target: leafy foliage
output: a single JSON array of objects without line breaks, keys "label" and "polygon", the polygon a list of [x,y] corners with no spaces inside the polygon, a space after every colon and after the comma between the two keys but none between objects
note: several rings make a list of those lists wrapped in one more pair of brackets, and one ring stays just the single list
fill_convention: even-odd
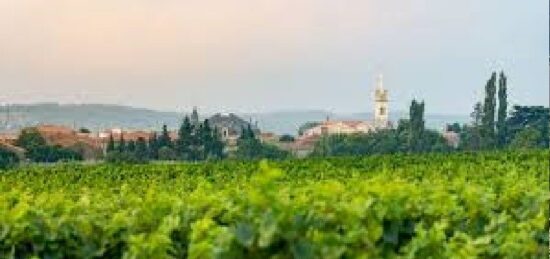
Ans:
[{"label": "leafy foliage", "polygon": [[107,153],[107,154],[105,158],[105,162],[113,164],[131,164],[144,163],[148,160],[139,159],[135,152],[125,152],[114,151]]},{"label": "leafy foliage", "polygon": [[46,141],[37,129],[33,128],[28,128],[23,130],[22,130],[17,140],[16,141],[16,145],[20,147],[25,149],[25,156],[29,159],[34,162],[50,163],[55,162],[66,160],[83,160],[82,154],[73,150],[59,146],[55,145],[48,145]]},{"label": "leafy foliage", "polygon": [[530,149],[540,147],[540,140],[542,137],[540,131],[539,132],[536,128],[528,127],[516,134],[510,145],[512,148],[519,149]]},{"label": "leafy foliage", "polygon": [[49,146],[40,146],[34,147],[26,151],[25,156],[32,161],[37,162],[48,163],[52,163],[62,161],[79,161],[83,159],[82,155],[75,151],[65,148],[58,146]]},{"label": "leafy foliage", "polygon": [[508,138],[511,140],[515,139],[517,134],[518,134],[527,128],[531,128],[535,129],[540,133],[540,137],[537,141],[539,147],[545,148],[549,148],[550,126],[550,108],[539,106],[514,106],[510,116],[507,121],[507,126],[509,134]]},{"label": "leafy foliage", "polygon": [[0,146],[0,170],[9,168],[13,167],[19,163],[19,157],[13,152],[7,149]]},{"label": "leafy foliage", "polygon": [[287,134],[285,134],[280,137],[279,136],[279,141],[282,142],[293,142],[295,141],[295,137],[291,135]]},{"label": "leafy foliage", "polygon": [[270,159],[275,160],[288,158],[292,155],[289,152],[282,150],[275,146],[268,144],[263,143],[256,138],[254,131],[250,125],[247,128],[243,129],[237,144],[238,144],[238,149],[234,153],[234,158],[245,160]]},{"label": "leafy foliage", "polygon": [[36,147],[42,146],[46,146],[46,141],[39,132],[36,128],[27,128],[22,130],[15,144],[18,146],[27,150],[30,150]]},{"label": "leafy foliage", "polygon": [[251,258],[544,258],[548,256],[548,151],[526,151],[522,152],[502,152],[380,156],[295,160],[267,163],[232,161],[199,164],[93,165],[62,164],[49,167],[31,167],[9,170],[0,177],[0,257],[5,258]]},{"label": "leafy foliage", "polygon": [[[408,153],[441,152],[449,152],[451,149],[441,135],[436,131],[425,129],[418,130],[413,128],[409,120],[401,120],[398,125],[397,129],[380,130],[367,134],[341,135],[331,135],[322,137],[315,145],[312,156],[342,156],[383,154]],[[417,137],[414,141],[409,141],[414,138],[411,138],[413,129]],[[422,124],[417,121],[417,126]]]}]

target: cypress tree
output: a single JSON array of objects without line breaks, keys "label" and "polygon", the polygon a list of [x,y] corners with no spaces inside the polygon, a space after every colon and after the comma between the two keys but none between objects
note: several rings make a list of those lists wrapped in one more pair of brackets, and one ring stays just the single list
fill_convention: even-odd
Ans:
[{"label": "cypress tree", "polygon": [[200,160],[203,158],[203,148],[202,143],[201,134],[203,130],[203,125],[199,123],[200,124],[194,127],[189,142],[189,156],[188,158],[193,161]]},{"label": "cypress tree", "polygon": [[255,139],[256,138],[254,130],[253,130],[251,125],[250,122],[247,126],[247,138],[251,139]]},{"label": "cypress tree", "polygon": [[493,148],[496,142],[495,125],[496,99],[495,97],[496,93],[496,85],[497,77],[495,72],[493,72],[485,87],[485,100],[483,105],[482,134],[482,140],[484,148]]},{"label": "cypress tree", "polygon": [[176,142],[176,151],[178,156],[182,159],[187,159],[189,158],[192,138],[193,132],[193,126],[191,123],[190,119],[187,115],[183,121],[178,131],[178,138]]},{"label": "cypress tree", "polygon": [[137,159],[141,161],[146,161],[148,156],[148,149],[146,140],[142,137],[139,137],[136,142],[135,147],[135,154]]},{"label": "cypress tree", "polygon": [[106,151],[107,153],[115,151],[115,143],[114,138],[112,134],[110,134],[106,149]]},{"label": "cypress tree", "polygon": [[118,150],[121,154],[122,153],[126,151],[126,145],[125,140],[122,133],[121,132],[119,141],[118,146]]},{"label": "cypress tree", "polygon": [[239,140],[246,140],[248,137],[246,129],[243,126],[241,129],[241,133],[239,137]]},{"label": "cypress tree", "polygon": [[498,97],[499,101],[498,105],[497,130],[497,142],[500,147],[505,146],[507,141],[507,137],[508,133],[506,121],[507,117],[507,111],[508,107],[507,98],[507,78],[503,72],[500,73],[499,82]]},{"label": "cypress tree", "polygon": [[479,150],[482,146],[482,133],[483,127],[482,123],[483,117],[483,106],[481,102],[477,102],[474,106],[474,111],[470,114],[472,121],[472,126],[465,126],[460,136],[460,148],[464,150]]},{"label": "cypress tree", "polygon": [[418,102],[414,99],[411,103],[410,109],[409,138],[409,147],[412,152],[418,152],[422,151],[423,146],[422,142],[422,138],[425,126],[424,117],[424,102]]},{"label": "cypress tree", "polygon": [[214,138],[213,137],[213,133],[212,129],[209,124],[209,120],[207,119],[203,122],[199,136],[203,151],[203,158],[207,158],[212,156],[213,150],[213,142]]},{"label": "cypress tree", "polygon": [[159,145],[159,149],[163,147],[170,147],[172,146],[171,139],[169,135],[168,129],[166,124],[164,124],[162,129],[162,133],[158,141]]},{"label": "cypress tree", "polygon": [[126,151],[129,152],[134,152],[136,149],[136,144],[134,140],[129,140],[126,146]]},{"label": "cypress tree", "polygon": [[151,159],[158,159],[158,153],[159,147],[157,134],[158,133],[154,132],[153,133],[150,137],[148,142],[148,157]]}]

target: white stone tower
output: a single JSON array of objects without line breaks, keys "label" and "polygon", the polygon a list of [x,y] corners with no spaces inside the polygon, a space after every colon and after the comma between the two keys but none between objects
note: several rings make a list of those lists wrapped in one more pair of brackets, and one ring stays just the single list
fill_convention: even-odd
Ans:
[{"label": "white stone tower", "polygon": [[374,98],[375,107],[374,116],[374,124],[376,128],[387,128],[389,125],[389,120],[388,116],[389,112],[388,102],[388,92],[383,86],[383,76],[379,75],[377,79],[376,88]]}]

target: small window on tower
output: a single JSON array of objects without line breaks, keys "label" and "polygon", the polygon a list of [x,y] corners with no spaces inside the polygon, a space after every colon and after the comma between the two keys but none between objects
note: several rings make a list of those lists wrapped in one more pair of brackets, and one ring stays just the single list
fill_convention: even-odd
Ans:
[{"label": "small window on tower", "polygon": [[386,111],[384,107],[381,107],[379,113],[381,115],[385,115]]}]

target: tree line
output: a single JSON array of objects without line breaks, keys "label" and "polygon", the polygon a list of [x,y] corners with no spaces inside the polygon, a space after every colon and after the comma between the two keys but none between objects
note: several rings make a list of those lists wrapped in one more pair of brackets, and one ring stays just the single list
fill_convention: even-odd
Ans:
[{"label": "tree line", "polygon": [[454,132],[459,136],[459,143],[457,147],[451,146],[439,132],[425,128],[424,112],[426,104],[422,101],[412,100],[409,111],[409,118],[400,120],[396,128],[392,129],[380,129],[375,132],[368,134],[326,136],[316,143],[313,154],[315,156],[356,155],[406,153],[469,151],[511,148],[549,148],[550,109],[540,106],[514,106],[509,114],[507,78],[503,71],[498,75],[494,71],[485,85],[485,96],[483,101],[475,104],[471,123],[462,125],[455,123],[447,125],[447,131]]},{"label": "tree line", "polygon": [[109,162],[144,162],[152,160],[172,160],[195,161],[214,160],[224,158],[224,149],[225,145],[217,128],[210,126],[209,119],[199,123],[191,123],[190,117],[186,115],[178,130],[176,139],[172,139],[166,125],[163,125],[160,135],[154,132],[149,139],[140,137],[135,140],[126,141],[122,132],[116,141],[111,133],[106,148],[106,160]]},{"label": "tree line", "polygon": [[249,123],[246,128],[242,128],[237,143],[237,148],[233,151],[227,153],[226,144],[222,139],[219,129],[211,126],[209,120],[207,119],[200,123],[192,123],[192,120],[186,115],[178,130],[176,139],[172,139],[166,125],[163,125],[160,135],[154,132],[149,139],[141,137],[134,141],[132,140],[126,141],[122,133],[117,140],[111,134],[106,147],[106,161],[114,163],[141,163],[153,160],[172,161],[196,161],[217,160],[229,158],[238,159],[258,159],[262,158],[275,159],[279,159],[289,157],[290,153],[273,146],[261,142],[256,133]]},{"label": "tree line", "polygon": [[451,150],[445,139],[436,131],[425,128],[425,121],[424,117],[425,105],[423,101],[412,100],[409,111],[409,118],[399,120],[396,128],[378,129],[368,134],[338,135],[332,135],[324,136],[315,144],[312,156],[342,156],[365,155],[382,154],[405,153],[440,152],[447,152]]},{"label": "tree line", "polygon": [[477,102],[471,114],[471,123],[462,125],[455,123],[448,126],[448,130],[459,134],[461,140],[458,149],[467,151],[486,150],[508,148],[549,148],[550,108],[540,106],[523,106],[517,105],[513,106],[510,113],[508,107],[508,97],[507,76],[502,72],[498,75],[494,71],[485,86],[485,97],[483,102]]},{"label": "tree line", "polygon": [[[510,112],[508,105],[508,79],[504,72],[493,72],[485,85],[484,100],[476,103],[471,114],[471,122],[466,124],[452,123],[447,126],[447,131],[456,133],[460,140],[457,147],[450,146],[445,138],[438,132],[425,127],[425,101],[412,100],[409,110],[409,118],[399,120],[395,128],[379,129],[369,134],[323,136],[314,146],[312,156],[356,155],[407,153],[470,151],[513,148],[548,148],[550,131],[550,109],[542,106],[513,106]],[[211,126],[209,120],[199,121],[195,110],[191,119],[186,115],[177,132],[177,138],[172,139],[165,124],[159,134],[155,132],[148,138],[140,137],[135,140],[126,140],[123,133],[116,139],[111,135],[106,146],[105,161],[110,162],[141,163],[153,160],[170,160],[193,161],[217,160],[226,158],[243,159],[281,159],[291,157],[291,153],[261,142],[250,124],[242,129],[235,148],[227,148],[218,129]],[[22,131],[16,142],[17,146],[24,148],[26,158],[33,162],[52,162],[83,159],[82,154],[73,150],[59,146],[49,145],[36,129],[30,128]],[[0,147],[0,169],[18,163],[18,157],[8,150]],[[292,136],[283,136],[279,141],[292,141]]]},{"label": "tree line", "polygon": [[82,154],[71,149],[63,147],[59,145],[49,145],[46,140],[36,128],[26,128],[28,129],[23,129],[15,143],[15,145],[24,149],[25,151],[25,157],[32,162],[43,163],[51,163],[61,161],[72,161],[76,160],[78,161],[83,160]]}]

